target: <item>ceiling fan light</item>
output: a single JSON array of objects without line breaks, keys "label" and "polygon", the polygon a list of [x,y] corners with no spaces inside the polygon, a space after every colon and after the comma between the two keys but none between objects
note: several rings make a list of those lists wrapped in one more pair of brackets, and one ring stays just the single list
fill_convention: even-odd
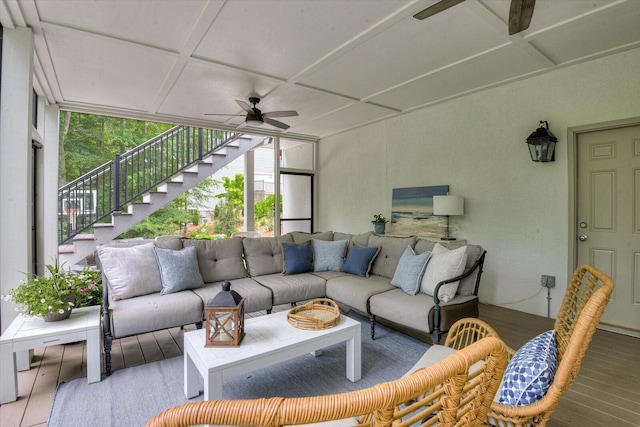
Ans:
[{"label": "ceiling fan light", "polygon": [[254,126],[259,126],[263,125],[264,122],[262,117],[260,116],[248,114],[245,121],[247,125]]}]

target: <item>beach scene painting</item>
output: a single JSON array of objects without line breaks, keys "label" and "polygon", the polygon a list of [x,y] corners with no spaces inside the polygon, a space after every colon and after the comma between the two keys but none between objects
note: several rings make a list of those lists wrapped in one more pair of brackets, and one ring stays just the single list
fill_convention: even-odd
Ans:
[{"label": "beach scene painting", "polygon": [[411,187],[407,188],[396,188],[392,190],[392,200],[391,227],[392,233],[412,235],[439,236],[443,234],[442,230],[446,220],[444,217],[436,216],[433,215],[433,195],[447,195],[449,191],[449,185],[441,185],[439,186]]}]

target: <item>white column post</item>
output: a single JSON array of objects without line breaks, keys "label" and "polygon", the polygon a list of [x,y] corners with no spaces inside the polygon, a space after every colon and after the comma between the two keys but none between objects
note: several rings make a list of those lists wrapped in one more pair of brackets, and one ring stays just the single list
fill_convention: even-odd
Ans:
[{"label": "white column post", "polygon": [[[43,146],[41,158],[43,159],[38,175],[43,179],[40,194],[42,209],[41,215],[39,215],[38,233],[39,261],[43,263],[53,263],[58,256],[58,202],[57,198],[58,192],[59,162],[59,105],[45,105],[44,112]],[[66,265],[70,269],[72,265]]]},{"label": "white column post", "polygon": [[254,210],[255,200],[255,155],[253,149],[245,153],[244,190],[244,231],[255,231],[255,214]]},{"label": "white column post", "polygon": [[[34,39],[30,28],[3,29],[2,62],[2,76],[0,100],[0,216],[2,220],[0,224],[0,291],[5,296],[11,288],[18,285],[25,272],[31,272],[32,246],[32,224],[33,210],[32,201],[33,181],[31,136],[33,99],[32,79],[33,71]],[[4,331],[17,315],[13,305],[2,301],[0,305],[0,330]]]}]

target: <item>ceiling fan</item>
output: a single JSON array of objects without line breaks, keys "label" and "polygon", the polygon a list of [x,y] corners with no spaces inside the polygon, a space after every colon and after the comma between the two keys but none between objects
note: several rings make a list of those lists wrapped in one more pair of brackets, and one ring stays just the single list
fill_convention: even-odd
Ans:
[{"label": "ceiling fan", "polygon": [[[237,127],[241,128],[247,125],[256,126],[261,126],[264,122],[280,129],[288,129],[290,126],[282,122],[271,119],[274,117],[289,117],[298,116],[297,112],[292,110],[263,112],[255,106],[260,102],[260,98],[256,97],[249,97],[249,102],[254,105],[251,106],[242,100],[236,100],[237,103],[247,114],[244,122]],[[204,114],[206,115],[229,116],[243,116],[243,114]]]},{"label": "ceiling fan", "polygon": [[[529,27],[533,14],[535,4],[535,0],[511,0],[508,23],[509,29],[509,36],[525,30]],[[428,17],[443,11],[460,3],[465,0],[440,0],[440,1],[421,11],[412,16],[420,21]]]}]

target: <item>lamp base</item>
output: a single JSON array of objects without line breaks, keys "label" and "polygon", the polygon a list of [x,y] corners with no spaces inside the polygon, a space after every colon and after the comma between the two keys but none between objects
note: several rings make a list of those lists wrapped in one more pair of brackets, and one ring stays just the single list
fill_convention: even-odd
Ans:
[{"label": "lamp base", "polygon": [[450,241],[458,240],[454,237],[441,237],[441,240]]}]

